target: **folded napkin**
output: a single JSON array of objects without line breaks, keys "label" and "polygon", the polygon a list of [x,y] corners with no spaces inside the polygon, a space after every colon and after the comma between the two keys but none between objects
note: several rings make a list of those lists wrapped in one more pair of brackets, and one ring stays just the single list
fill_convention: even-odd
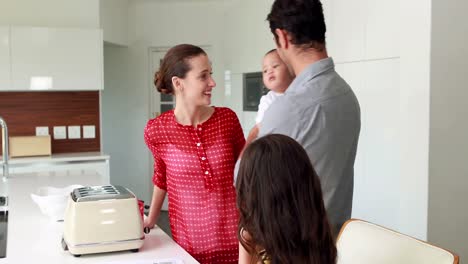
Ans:
[{"label": "folded napkin", "polygon": [[57,188],[48,186],[42,187],[38,189],[36,194],[31,194],[32,199],[39,207],[42,213],[49,217],[54,221],[63,221],[68,198],[73,189],[83,187],[82,185],[72,185],[62,188]]}]

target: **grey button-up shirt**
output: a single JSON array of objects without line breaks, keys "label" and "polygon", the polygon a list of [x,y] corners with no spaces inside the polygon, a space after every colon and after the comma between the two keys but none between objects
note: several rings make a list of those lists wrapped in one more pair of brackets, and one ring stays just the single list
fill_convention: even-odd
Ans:
[{"label": "grey button-up shirt", "polygon": [[350,87],[338,74],[334,68],[334,64],[332,58],[326,58],[310,65],[297,76],[286,91],[284,96],[277,99],[268,109],[260,126],[259,136],[276,133],[290,136],[301,144],[307,152],[312,163],[320,179],[326,208],[331,225],[335,232],[340,228],[343,223],[351,217],[353,190],[354,164],[360,130],[360,108],[356,96]]}]

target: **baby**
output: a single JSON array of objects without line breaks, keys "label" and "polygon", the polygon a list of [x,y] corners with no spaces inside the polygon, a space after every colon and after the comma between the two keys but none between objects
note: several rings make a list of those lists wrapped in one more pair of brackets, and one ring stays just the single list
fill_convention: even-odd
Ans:
[{"label": "baby", "polygon": [[257,137],[262,120],[263,120],[264,114],[269,107],[278,97],[282,96],[292,81],[293,81],[294,77],[289,71],[286,64],[282,61],[277,52],[275,48],[266,53],[263,59],[262,72],[263,82],[265,86],[270,90],[267,94],[261,97],[256,118],[256,124],[250,131],[246,142],[246,146]]}]

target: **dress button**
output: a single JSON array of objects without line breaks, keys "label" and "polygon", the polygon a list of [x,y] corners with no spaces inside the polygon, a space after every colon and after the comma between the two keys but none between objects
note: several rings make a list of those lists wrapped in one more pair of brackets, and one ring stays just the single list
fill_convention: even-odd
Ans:
[{"label": "dress button", "polygon": [[204,157],[201,158],[203,161],[207,159]]},{"label": "dress button", "polygon": [[208,175],[210,173],[207,171],[205,171],[205,174]]},{"label": "dress button", "polygon": [[199,143],[195,144],[199,147],[200,147],[201,143]]}]

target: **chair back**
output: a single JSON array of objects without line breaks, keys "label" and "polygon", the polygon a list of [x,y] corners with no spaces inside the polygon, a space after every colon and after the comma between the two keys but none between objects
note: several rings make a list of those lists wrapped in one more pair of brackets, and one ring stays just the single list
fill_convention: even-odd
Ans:
[{"label": "chair back", "polygon": [[364,221],[355,219],[351,219],[344,224],[337,238],[338,264],[352,264],[356,263],[363,264],[440,264],[458,264],[459,260],[458,256],[446,250],[428,243],[380,226]]}]

